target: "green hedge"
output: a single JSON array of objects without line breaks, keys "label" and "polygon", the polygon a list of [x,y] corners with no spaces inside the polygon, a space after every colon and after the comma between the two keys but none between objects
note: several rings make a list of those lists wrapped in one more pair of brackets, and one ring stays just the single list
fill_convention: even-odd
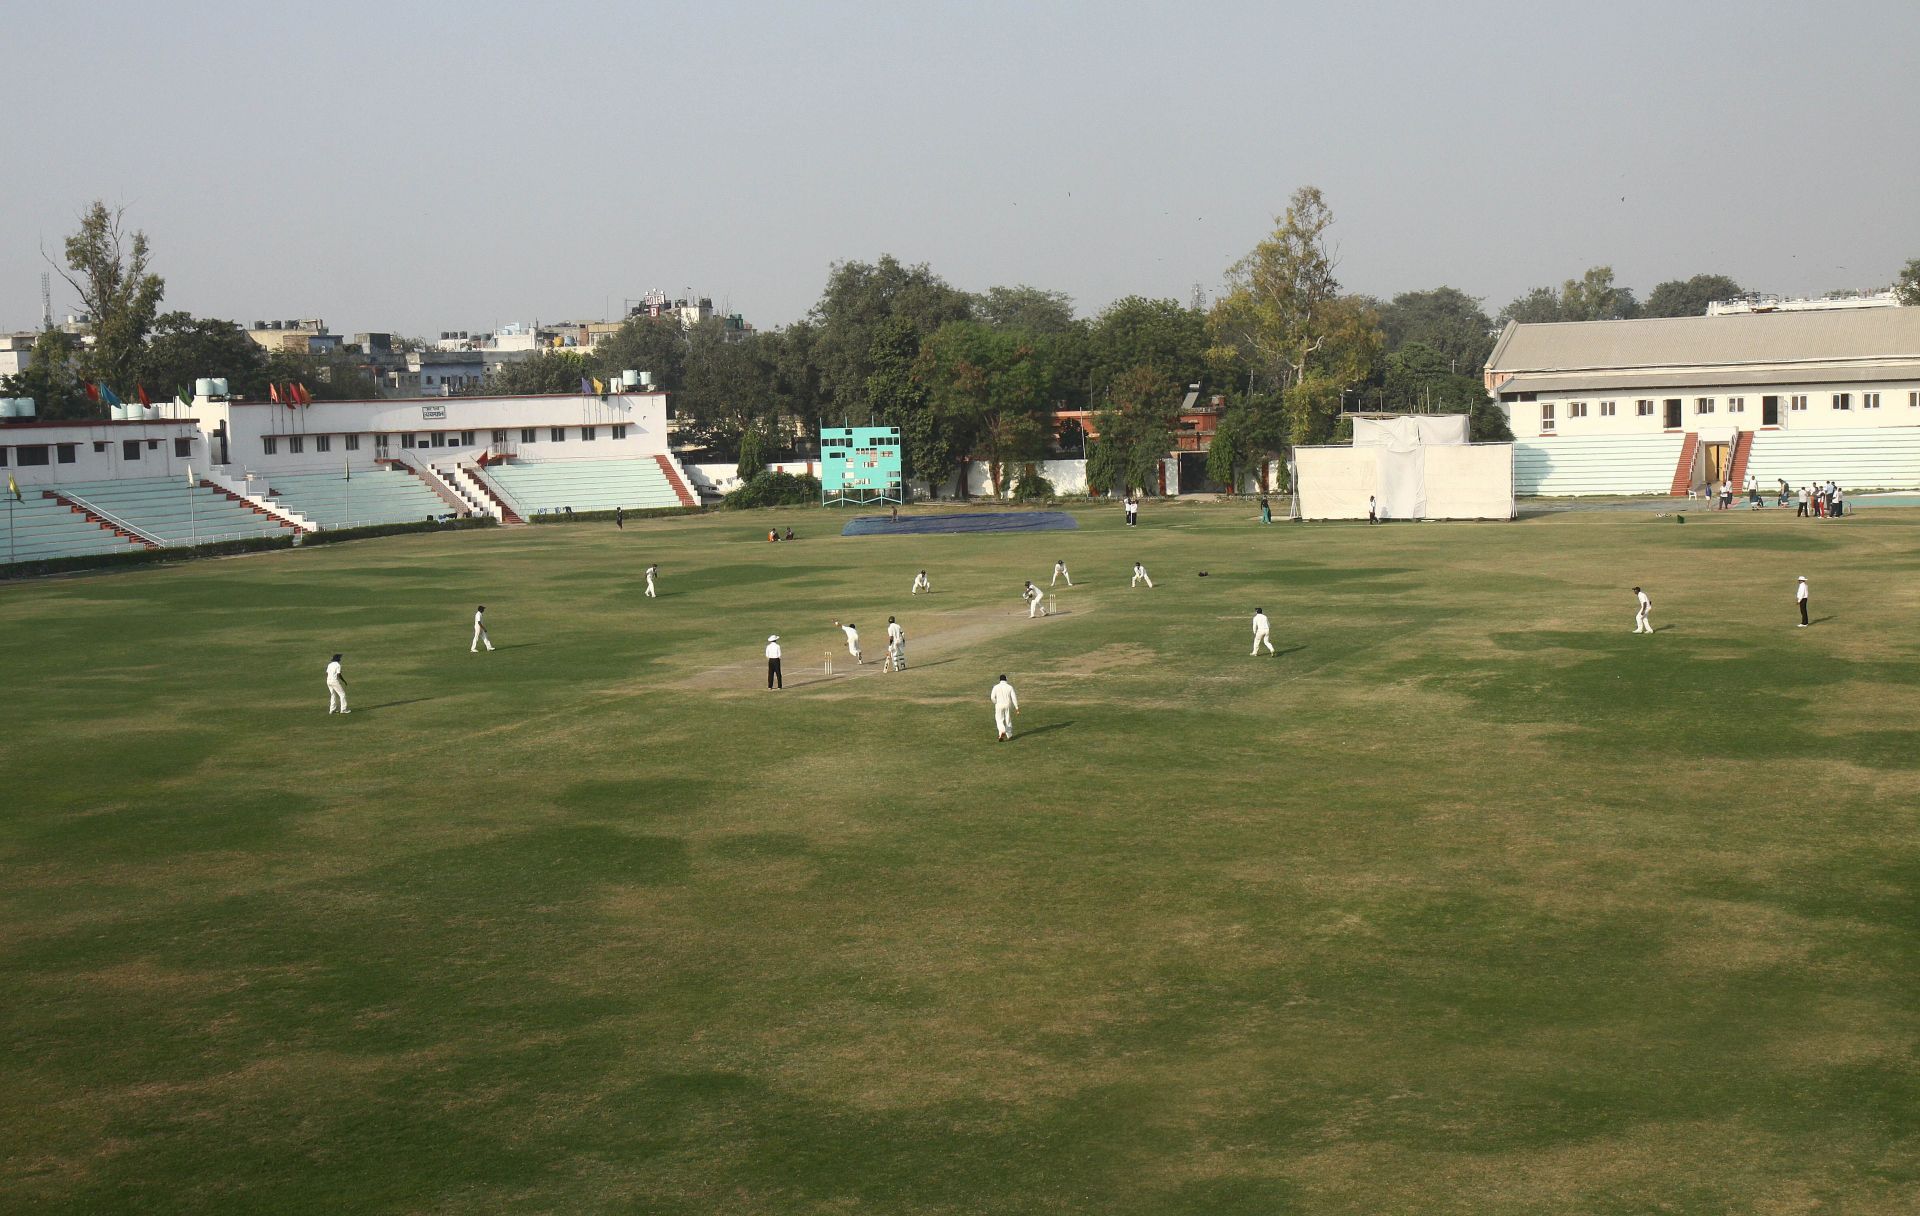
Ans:
[{"label": "green hedge", "polygon": [[106,570],[185,561],[200,558],[292,548],[294,537],[289,535],[246,538],[198,545],[145,549],[57,558],[33,559],[10,564],[0,564],[0,579],[30,578],[82,570]]},{"label": "green hedge", "polygon": [[[23,579],[84,570],[110,570],[296,547],[293,533],[208,543],[195,546],[175,546],[69,557],[27,560],[11,564],[0,562],[0,580]],[[421,521],[301,534],[298,538],[300,547],[406,533],[471,529],[498,526],[490,517],[439,522]]]},{"label": "green hedge", "polygon": [[[527,517],[528,524],[558,524],[600,522],[613,522],[616,512],[608,510],[585,512],[553,512]],[[675,517],[701,513],[702,507],[675,506],[658,508],[636,509],[625,511],[625,519],[632,520],[650,518]]]},{"label": "green hedge", "polygon": [[478,529],[498,526],[497,521],[490,517],[478,517],[445,521],[422,520],[400,523],[372,525],[343,529],[331,529],[305,534],[301,541],[302,546],[326,544],[377,537],[412,533]]},{"label": "green hedge", "polygon": [[818,505],[821,500],[821,484],[818,479],[809,475],[796,475],[780,471],[766,471],[756,475],[745,484],[724,496],[723,507],[730,509],[753,509],[765,507],[791,505]]}]

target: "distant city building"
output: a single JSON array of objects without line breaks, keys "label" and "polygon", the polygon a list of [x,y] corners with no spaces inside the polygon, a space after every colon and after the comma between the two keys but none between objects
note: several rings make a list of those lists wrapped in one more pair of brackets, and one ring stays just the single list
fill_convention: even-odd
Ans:
[{"label": "distant city building", "polygon": [[1901,307],[1897,293],[1890,289],[1881,292],[1825,297],[1788,297],[1759,293],[1751,293],[1727,300],[1710,302],[1705,315],[1734,315],[1752,313],[1820,311]]},{"label": "distant city building", "polygon": [[18,331],[13,333],[0,335],[0,375],[16,375],[27,369],[31,362],[31,350],[39,335],[36,331]]},{"label": "distant city building", "polygon": [[256,321],[247,334],[255,343],[270,353],[281,353],[327,355],[335,352],[342,344],[341,336],[329,332],[323,319],[299,319],[280,321]]}]

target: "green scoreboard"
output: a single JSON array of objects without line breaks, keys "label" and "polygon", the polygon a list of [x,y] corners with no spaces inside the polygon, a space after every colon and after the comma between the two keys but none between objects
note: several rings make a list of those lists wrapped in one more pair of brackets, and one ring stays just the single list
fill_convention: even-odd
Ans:
[{"label": "green scoreboard", "polygon": [[878,502],[903,502],[901,443],[898,427],[854,427],[849,428],[822,428],[820,435],[823,502],[862,504]]}]

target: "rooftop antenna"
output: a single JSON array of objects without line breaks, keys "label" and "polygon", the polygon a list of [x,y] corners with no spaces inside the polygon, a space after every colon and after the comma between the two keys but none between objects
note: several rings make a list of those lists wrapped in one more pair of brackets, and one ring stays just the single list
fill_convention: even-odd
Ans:
[{"label": "rooftop antenna", "polygon": [[53,314],[51,306],[50,283],[50,274],[43,271],[40,275],[43,316],[43,329],[49,329],[53,328]]}]

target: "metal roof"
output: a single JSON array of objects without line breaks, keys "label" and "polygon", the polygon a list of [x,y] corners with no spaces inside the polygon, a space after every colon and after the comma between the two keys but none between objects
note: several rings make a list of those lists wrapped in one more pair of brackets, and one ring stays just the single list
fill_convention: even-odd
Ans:
[{"label": "metal roof", "polygon": [[1775,385],[1884,382],[1913,379],[1920,369],[1903,376],[1891,372],[1885,365],[1834,365],[1830,364],[1780,368],[1706,368],[1681,371],[1604,372],[1575,375],[1519,375],[1502,383],[1495,392],[1502,396],[1525,392],[1548,393],[1559,395],[1678,388],[1733,388]]},{"label": "metal roof", "polygon": [[1920,362],[1920,307],[1739,314],[1652,319],[1530,324],[1508,323],[1488,361],[1486,370],[1497,373],[1558,372],[1647,369],[1674,371],[1704,367],[1857,362]]}]

